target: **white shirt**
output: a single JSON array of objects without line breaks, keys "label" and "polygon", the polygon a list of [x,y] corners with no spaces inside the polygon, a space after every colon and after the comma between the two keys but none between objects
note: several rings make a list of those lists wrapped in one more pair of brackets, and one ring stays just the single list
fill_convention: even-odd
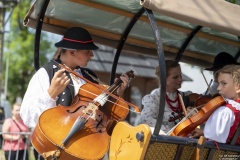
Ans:
[{"label": "white shirt", "polygon": [[[209,139],[218,142],[222,143],[226,143],[230,130],[230,129],[234,122],[235,118],[234,113],[232,110],[225,106],[222,106],[217,109],[214,112],[209,118],[206,123],[204,129],[204,136]],[[227,100],[232,106],[239,110],[240,110],[240,105],[238,102],[231,100]]]},{"label": "white shirt", "polygon": [[[47,90],[49,89],[50,84],[49,77],[45,69],[44,68],[40,68],[33,76],[30,81],[26,92],[23,99],[20,111],[20,115],[22,119],[26,126],[33,128],[35,127],[38,121],[39,117],[42,113],[43,112],[48,109],[56,106],[57,97],[54,99],[51,98]],[[86,83],[85,81],[81,80],[78,77],[79,81],[77,84],[77,82],[73,80],[73,84],[75,89],[75,95],[77,94],[79,89],[82,85]],[[80,71],[78,70],[74,70],[78,72]]]}]

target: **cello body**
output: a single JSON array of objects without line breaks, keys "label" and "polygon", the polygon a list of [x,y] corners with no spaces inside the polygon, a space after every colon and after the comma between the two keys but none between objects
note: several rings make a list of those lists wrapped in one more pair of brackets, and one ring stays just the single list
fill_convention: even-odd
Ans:
[{"label": "cello body", "polygon": [[[60,160],[91,159],[101,159],[105,154],[108,150],[110,137],[107,132],[107,127],[108,123],[114,120],[120,121],[125,119],[129,111],[128,109],[128,105],[122,102],[120,98],[117,100],[109,96],[108,100],[103,106],[99,106],[96,112],[96,119],[88,118],[87,123],[80,129],[65,143],[63,143],[64,139],[66,138],[75,122],[83,113],[84,111],[95,98],[103,92],[92,85],[87,83],[83,85],[79,91],[79,94],[74,98],[73,105],[67,107],[59,105],[43,112],[40,117],[37,125],[32,134],[31,139],[32,143],[34,147],[43,157],[48,157],[47,154],[60,154],[58,158]],[[124,110],[121,106],[127,107]],[[87,119],[86,115],[82,116]],[[84,91],[87,90],[88,92]]]}]

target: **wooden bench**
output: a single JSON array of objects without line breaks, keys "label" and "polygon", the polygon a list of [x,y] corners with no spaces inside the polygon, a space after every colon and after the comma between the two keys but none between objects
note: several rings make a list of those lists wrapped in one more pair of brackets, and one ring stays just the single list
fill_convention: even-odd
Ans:
[{"label": "wooden bench", "polygon": [[161,135],[152,135],[149,125],[142,124],[135,127],[131,126],[125,122],[119,122],[115,127],[112,134],[110,146],[110,151],[109,156],[110,160],[124,160],[128,159],[135,160],[143,160],[141,159],[150,160],[187,160],[189,159],[194,160],[198,159],[205,160],[220,160],[218,159],[235,160],[240,159],[240,146],[236,146],[228,144],[223,144],[217,143],[217,144],[211,141],[207,141],[202,137],[195,139],[183,137],[177,137]]}]

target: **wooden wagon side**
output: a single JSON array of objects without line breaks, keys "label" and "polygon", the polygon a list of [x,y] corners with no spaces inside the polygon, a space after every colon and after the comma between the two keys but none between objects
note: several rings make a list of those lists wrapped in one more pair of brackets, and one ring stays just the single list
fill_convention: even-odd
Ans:
[{"label": "wooden wagon side", "polygon": [[124,160],[128,159],[141,160],[143,159],[148,160],[197,160],[212,160],[227,159],[236,160],[240,158],[240,146],[236,146],[234,145],[217,143],[212,141],[206,141],[204,137],[200,137],[199,139],[195,139],[183,137],[177,137],[162,135],[153,135],[149,126],[144,124],[135,127],[131,126],[125,122],[119,122],[114,129],[111,138],[110,150],[109,155],[110,160]]}]

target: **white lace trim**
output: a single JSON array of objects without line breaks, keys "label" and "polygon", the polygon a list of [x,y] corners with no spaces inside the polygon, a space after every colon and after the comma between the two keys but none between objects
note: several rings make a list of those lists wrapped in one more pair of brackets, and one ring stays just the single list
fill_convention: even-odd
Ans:
[{"label": "white lace trim", "polygon": [[235,109],[240,110],[240,103],[237,102],[233,100],[227,99],[227,102],[233,106],[231,107],[237,108]]}]

